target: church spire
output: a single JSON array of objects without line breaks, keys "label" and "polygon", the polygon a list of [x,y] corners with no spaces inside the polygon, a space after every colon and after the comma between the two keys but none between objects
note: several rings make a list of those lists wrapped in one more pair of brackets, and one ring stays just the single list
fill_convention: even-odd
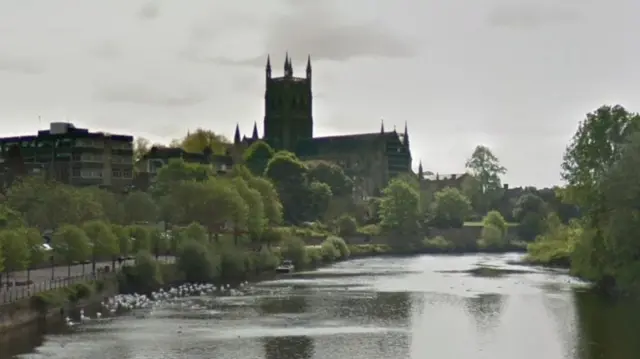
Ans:
[{"label": "church spire", "polygon": [[409,139],[408,128],[407,121],[405,121],[404,136],[404,142],[407,147],[409,147]]},{"label": "church spire", "polygon": [[270,55],[268,55],[267,60],[265,71],[266,71],[266,78],[270,80],[272,72],[270,60]]},{"label": "church spire", "polygon": [[291,67],[290,63],[290,59],[287,51],[286,53],[284,65],[284,73],[285,77],[291,76],[290,67]]},{"label": "church spire", "polygon": [[252,139],[254,140],[258,140],[259,136],[258,138],[258,133],[257,124],[258,123],[254,122],[254,126],[252,135]]},{"label": "church spire", "polygon": [[380,133],[383,134],[385,133],[384,126],[384,121],[382,118],[381,121]]},{"label": "church spire", "polygon": [[240,133],[239,124],[237,124],[236,127],[234,137],[234,144],[239,144],[241,142]]},{"label": "church spire", "polygon": [[312,68],[311,64],[310,53],[308,56],[308,59],[306,67],[306,75],[307,79],[311,79],[312,72]]},{"label": "church spire", "polygon": [[423,178],[423,167],[422,162],[420,159],[418,170],[418,176],[419,180],[422,180]]}]

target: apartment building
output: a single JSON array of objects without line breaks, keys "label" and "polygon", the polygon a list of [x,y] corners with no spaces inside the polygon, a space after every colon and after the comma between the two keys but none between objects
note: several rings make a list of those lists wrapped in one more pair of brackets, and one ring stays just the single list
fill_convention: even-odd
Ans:
[{"label": "apartment building", "polygon": [[12,168],[21,167],[40,167],[44,169],[46,175],[61,182],[78,186],[88,186],[93,185],[116,189],[126,189],[130,187],[133,179],[133,137],[128,135],[119,135],[100,132],[91,132],[87,129],[77,128],[71,123],[56,122],[51,124],[49,129],[40,131],[35,135],[0,138],[0,162],[20,165],[6,166],[10,172]]}]

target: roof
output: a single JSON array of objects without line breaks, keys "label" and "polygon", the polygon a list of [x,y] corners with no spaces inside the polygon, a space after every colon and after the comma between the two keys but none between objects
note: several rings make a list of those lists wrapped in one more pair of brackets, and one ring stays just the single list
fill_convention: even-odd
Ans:
[{"label": "roof", "polygon": [[442,174],[427,174],[423,175],[423,179],[430,181],[438,181],[455,180],[465,176],[469,174],[465,172],[464,173]]},{"label": "roof", "polygon": [[327,153],[348,152],[364,149],[371,149],[385,143],[396,141],[402,144],[403,140],[397,132],[387,132],[383,133],[377,132],[375,133],[369,133],[321,137],[317,137],[299,142],[296,147],[296,153],[301,156],[314,156]]}]

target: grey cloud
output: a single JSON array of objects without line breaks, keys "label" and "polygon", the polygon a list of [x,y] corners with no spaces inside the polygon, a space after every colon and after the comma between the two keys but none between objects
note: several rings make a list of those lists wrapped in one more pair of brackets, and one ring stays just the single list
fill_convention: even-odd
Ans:
[{"label": "grey cloud", "polygon": [[138,18],[139,18],[143,20],[152,20],[157,18],[160,14],[160,4],[157,2],[148,2],[140,8],[137,14]]},{"label": "grey cloud", "polygon": [[283,52],[289,49],[293,55],[312,54],[314,59],[340,61],[346,61],[355,57],[370,57],[403,58],[412,57],[416,54],[407,38],[394,33],[382,24],[371,22],[356,24],[339,18],[338,13],[332,9],[322,4],[315,4],[303,2],[290,2],[292,11],[272,19],[267,25],[264,42],[264,50],[258,56],[242,59],[233,59],[225,57],[214,57],[203,55],[207,46],[214,36],[201,24],[195,27],[193,33],[193,39],[204,39],[208,40],[200,43],[193,41],[185,54],[188,59],[198,62],[207,62],[224,65],[255,66],[264,66],[264,62],[268,52]]},{"label": "grey cloud", "polygon": [[168,93],[138,85],[121,85],[119,86],[107,86],[97,89],[95,95],[100,101],[115,103],[124,103],[145,105],[171,107],[187,107],[196,105],[206,100],[205,96],[194,91],[185,91]]},{"label": "grey cloud", "polygon": [[19,58],[7,55],[0,54],[0,72],[6,72],[22,74],[29,75],[39,74],[45,71],[44,66],[30,59],[24,58]]},{"label": "grey cloud", "polygon": [[121,53],[119,46],[115,43],[110,41],[104,41],[93,46],[89,49],[90,54],[98,58],[110,60],[119,57]]},{"label": "grey cloud", "polygon": [[563,24],[572,23],[580,20],[581,16],[580,12],[573,8],[558,6],[547,6],[536,4],[511,4],[509,5],[503,5],[495,8],[489,13],[488,20],[489,24],[499,27],[511,27],[528,28],[549,25]]}]

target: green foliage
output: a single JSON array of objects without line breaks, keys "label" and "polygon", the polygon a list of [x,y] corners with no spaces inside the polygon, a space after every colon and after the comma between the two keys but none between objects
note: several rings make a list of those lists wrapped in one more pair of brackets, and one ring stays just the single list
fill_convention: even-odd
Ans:
[{"label": "green foliage", "polygon": [[5,229],[9,229],[18,228],[24,226],[25,222],[20,213],[7,206],[4,204],[0,204],[0,230]]},{"label": "green foliage", "polygon": [[29,266],[32,267],[39,264],[43,263],[47,260],[48,254],[45,250],[43,246],[43,239],[40,233],[37,229],[33,228],[21,228],[17,231],[19,231],[20,235],[25,241],[29,250]]},{"label": "green foliage", "polygon": [[447,240],[442,236],[437,236],[433,238],[425,238],[423,241],[423,245],[425,249],[430,250],[441,252],[450,252],[455,250],[455,244]]},{"label": "green foliage", "polygon": [[338,234],[343,237],[352,236],[358,233],[358,229],[357,224],[355,219],[351,216],[345,214],[338,218],[337,224]]},{"label": "green foliage", "polygon": [[152,223],[156,221],[158,216],[158,209],[156,203],[148,193],[140,191],[134,191],[127,195],[124,200],[124,206],[125,218],[127,223]]},{"label": "green foliage", "polygon": [[245,151],[244,156],[244,161],[249,170],[256,176],[262,176],[265,172],[268,164],[271,159],[275,153],[273,149],[265,142],[260,140],[255,142]]},{"label": "green foliage", "polygon": [[261,195],[259,191],[250,187],[247,182],[247,181],[239,177],[237,177],[232,180],[235,188],[246,204],[247,206],[247,229],[251,237],[257,240],[261,237],[264,230],[267,224],[267,220],[265,214],[264,203]]},{"label": "green foliage", "polygon": [[513,215],[514,219],[519,222],[518,231],[518,237],[526,241],[530,241],[543,232],[545,226],[544,221],[547,214],[547,207],[545,202],[537,195],[530,193],[526,193],[519,198],[514,208]]},{"label": "green foliage", "polygon": [[141,250],[136,254],[134,266],[130,270],[131,275],[130,280],[141,293],[148,293],[160,287],[163,283],[162,273],[159,264],[148,251]]},{"label": "green foliage", "polygon": [[128,256],[132,250],[132,244],[131,237],[127,228],[120,225],[111,225],[111,229],[113,233],[117,239],[118,244],[119,254],[124,256]]},{"label": "green foliage", "polygon": [[496,194],[500,191],[502,186],[500,176],[506,174],[506,168],[500,165],[498,158],[492,152],[488,147],[479,144],[475,149],[471,156],[466,162],[466,166],[475,181],[466,184],[465,191],[474,203],[474,207],[481,213],[485,212],[489,207],[492,201],[496,198]]},{"label": "green foliage", "polygon": [[342,238],[334,236],[329,236],[324,242],[324,243],[328,243],[332,245],[337,251],[338,255],[337,256],[338,259],[345,259],[349,257],[350,255],[350,251],[348,246],[344,240]]},{"label": "green foliage", "polygon": [[0,247],[2,248],[1,253],[3,257],[3,266],[6,271],[18,271],[27,269],[29,265],[29,259],[30,251],[27,242],[23,236],[23,232],[18,230],[2,230],[0,233]]},{"label": "green foliage", "polygon": [[177,260],[177,267],[185,275],[185,279],[190,282],[199,283],[213,282],[219,275],[220,271],[220,257],[213,254],[206,244],[195,240],[188,240],[181,248]]},{"label": "green foliage", "polygon": [[52,240],[52,245],[56,254],[60,256],[68,265],[76,261],[83,261],[88,259],[92,254],[91,242],[85,232],[80,228],[74,225],[67,224],[59,227],[54,233]]},{"label": "green foliage", "polygon": [[269,226],[281,225],[283,218],[283,207],[276,189],[270,181],[264,178],[255,177],[248,180],[249,186],[259,192],[262,197],[264,205],[265,216]]},{"label": "green foliage", "polygon": [[308,171],[308,177],[311,182],[315,182],[324,183],[328,185],[333,195],[341,197],[346,196],[350,196],[353,192],[353,181],[346,175],[341,167],[335,164],[325,161],[307,161]]},{"label": "green foliage", "polygon": [[447,187],[435,194],[435,200],[433,204],[433,219],[434,223],[437,227],[450,228],[448,227],[458,228],[462,227],[466,218],[471,213],[471,205],[469,200],[456,188]]},{"label": "green foliage", "polygon": [[92,244],[92,250],[93,258],[111,258],[120,253],[118,237],[113,232],[112,227],[105,222],[97,220],[93,220],[84,223],[82,227]]},{"label": "green foliage", "polygon": [[383,191],[383,195],[380,202],[380,207],[381,227],[383,231],[402,234],[415,234],[418,228],[420,213],[419,195],[417,190],[408,183],[395,178]]},{"label": "green foliage", "polygon": [[283,259],[287,259],[292,261],[297,268],[302,268],[306,267],[309,263],[309,258],[307,252],[306,246],[303,240],[298,237],[292,236],[285,238],[281,246],[281,254]]},{"label": "green foliage", "polygon": [[493,227],[499,231],[502,238],[506,237],[508,225],[501,213],[497,211],[489,211],[483,220],[483,227]]},{"label": "green foliage", "polygon": [[151,247],[151,243],[150,228],[146,226],[140,225],[129,225],[127,229],[131,242],[132,253],[137,253],[143,251],[150,252],[152,248]]},{"label": "green foliage", "polygon": [[479,247],[483,249],[496,249],[504,247],[507,243],[502,229],[492,224],[487,224],[482,228],[481,237],[478,242]]},{"label": "green foliage", "polygon": [[307,177],[307,168],[293,153],[282,151],[275,154],[268,163],[265,174],[274,184],[282,203],[284,211],[284,219],[292,223],[299,223],[305,220],[306,211],[304,199],[308,198],[309,192]]},{"label": "green foliage", "polygon": [[308,207],[308,218],[323,218],[327,211],[328,210],[330,201],[333,195],[330,187],[326,183],[318,182],[312,182],[309,187],[310,202]]}]

